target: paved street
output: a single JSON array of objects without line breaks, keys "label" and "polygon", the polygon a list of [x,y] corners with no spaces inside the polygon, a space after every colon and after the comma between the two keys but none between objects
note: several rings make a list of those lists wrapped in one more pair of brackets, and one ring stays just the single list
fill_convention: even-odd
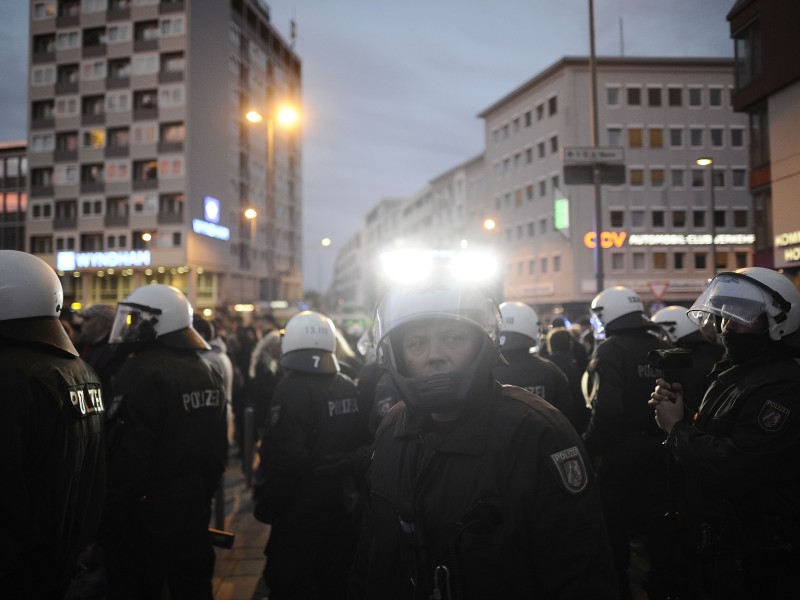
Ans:
[{"label": "paved street", "polygon": [[260,575],[263,569],[265,559],[263,552],[269,533],[269,526],[258,522],[252,515],[253,503],[251,491],[247,486],[238,458],[231,457],[225,473],[225,508],[224,529],[237,535],[232,549],[216,548],[216,567],[213,582],[214,596],[215,600],[261,600],[267,598],[267,591],[260,582]]}]

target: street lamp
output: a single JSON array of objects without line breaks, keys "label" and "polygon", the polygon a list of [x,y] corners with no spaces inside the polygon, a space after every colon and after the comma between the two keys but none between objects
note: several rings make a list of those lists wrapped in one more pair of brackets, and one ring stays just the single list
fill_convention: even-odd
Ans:
[{"label": "street lamp", "polygon": [[713,180],[713,166],[714,160],[710,157],[701,157],[696,160],[696,165],[703,167],[708,167],[710,191],[710,207],[711,219],[710,223],[711,231],[711,247],[712,269],[712,277],[717,275],[716,245],[716,227],[715,220],[716,214],[714,181]]},{"label": "street lamp", "polygon": [[277,295],[275,253],[275,238],[274,234],[275,222],[275,172],[274,131],[276,122],[285,129],[290,129],[298,124],[300,117],[298,109],[290,104],[282,104],[272,112],[268,113],[266,117],[256,110],[250,110],[245,115],[245,119],[251,123],[258,124],[266,120],[267,130],[267,203],[266,225],[267,233],[267,255],[268,275],[270,282],[269,296],[271,300],[275,300]]}]

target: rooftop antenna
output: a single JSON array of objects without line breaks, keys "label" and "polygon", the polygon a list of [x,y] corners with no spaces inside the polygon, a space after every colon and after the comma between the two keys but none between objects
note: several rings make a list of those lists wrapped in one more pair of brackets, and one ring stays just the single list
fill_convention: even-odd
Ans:
[{"label": "rooftop antenna", "polygon": [[290,23],[290,41],[291,41],[290,45],[293,50],[297,39],[297,25],[295,20],[291,18]]},{"label": "rooftop antenna", "polygon": [[624,36],[623,17],[619,17],[619,25],[620,47],[620,56],[623,57],[625,56],[624,49]]}]

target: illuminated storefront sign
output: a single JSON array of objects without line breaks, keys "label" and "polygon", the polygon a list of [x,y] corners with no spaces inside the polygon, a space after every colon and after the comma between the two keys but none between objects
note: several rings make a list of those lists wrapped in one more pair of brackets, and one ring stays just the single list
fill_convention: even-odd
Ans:
[{"label": "illuminated storefront sign", "polygon": [[135,250],[133,251],[116,251],[83,253],[69,252],[59,252],[56,259],[58,271],[72,271],[83,268],[106,268],[148,266],[152,263],[150,250]]},{"label": "illuminated storefront sign", "polygon": [[776,259],[776,265],[787,263],[792,263],[800,261],[800,231],[780,233],[775,235],[774,242]]},{"label": "illuminated storefront sign", "polygon": [[192,224],[193,232],[210,237],[223,240],[230,240],[230,229],[227,227],[219,225],[206,221],[198,219],[193,219]]},{"label": "illuminated storefront sign", "polygon": [[[605,231],[600,233],[599,240],[600,247],[605,249],[612,248],[621,248],[626,240],[629,246],[695,246],[712,245],[712,234],[628,234],[624,232]],[[718,234],[714,236],[714,245],[749,245],[754,243],[755,239],[754,234]],[[595,248],[598,243],[598,237],[595,232],[590,231],[584,235],[584,245],[589,248]]]}]

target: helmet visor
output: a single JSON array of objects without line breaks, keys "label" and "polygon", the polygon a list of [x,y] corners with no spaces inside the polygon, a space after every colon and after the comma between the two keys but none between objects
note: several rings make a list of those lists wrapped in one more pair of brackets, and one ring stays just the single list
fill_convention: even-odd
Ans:
[{"label": "helmet visor", "polygon": [[723,319],[732,320],[749,327],[754,327],[761,316],[765,314],[767,307],[767,301],[764,291],[747,279],[734,274],[721,274],[714,278],[706,289],[695,302],[687,313],[689,318],[700,327],[704,327],[712,315],[717,316]]},{"label": "helmet visor", "polygon": [[109,336],[109,344],[133,343],[155,338],[154,326],[157,321],[160,310],[129,303],[120,303],[117,308],[114,321]]}]

